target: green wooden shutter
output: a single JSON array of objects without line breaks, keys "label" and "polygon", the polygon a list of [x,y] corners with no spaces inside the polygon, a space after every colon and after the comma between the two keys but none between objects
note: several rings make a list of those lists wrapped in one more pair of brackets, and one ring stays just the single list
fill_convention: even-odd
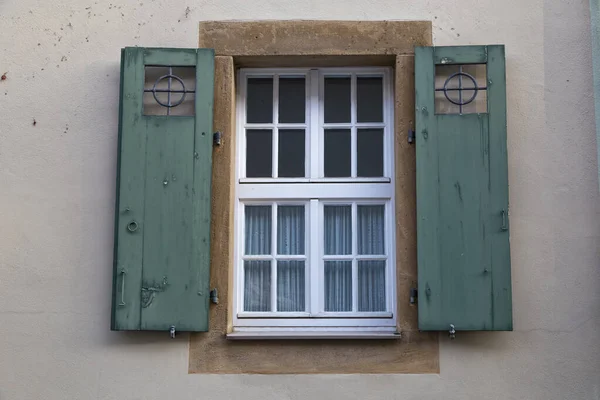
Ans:
[{"label": "green wooden shutter", "polygon": [[[117,186],[112,314],[111,329],[116,330],[170,330],[171,325],[178,331],[204,331],[208,330],[211,172],[212,158],[212,129],[214,66],[214,53],[212,49],[166,49],[137,47],[122,49]],[[143,92],[152,88],[154,80],[148,81],[149,71],[164,68],[167,76],[180,67],[191,67],[191,82],[195,84],[194,93],[186,93],[190,112],[188,116],[174,115],[176,107],[163,107],[156,103],[151,92]],[[177,78],[171,77],[171,106],[179,101],[183,90],[192,90],[189,84],[183,89]],[[172,115],[147,115],[151,109],[166,110]],[[156,92],[157,97],[168,106],[167,92]],[[170,78],[164,75],[156,87],[164,89]]]},{"label": "green wooden shutter", "polygon": [[[415,51],[417,195],[419,330],[449,330],[452,324],[456,330],[512,330],[511,278],[508,221],[508,193],[506,127],[506,105],[504,45],[488,46],[442,47],[418,47]],[[484,70],[474,102],[461,108],[448,102],[445,93],[458,103],[464,103],[473,96],[474,90],[455,90],[461,86],[465,89],[474,88],[470,73],[460,72],[475,69]],[[447,78],[449,78],[446,91],[442,91]],[[450,79],[453,70],[459,73]]]}]

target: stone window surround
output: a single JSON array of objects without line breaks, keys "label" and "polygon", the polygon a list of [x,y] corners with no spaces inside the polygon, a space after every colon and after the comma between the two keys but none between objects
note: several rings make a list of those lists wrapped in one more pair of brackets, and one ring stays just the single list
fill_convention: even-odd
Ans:
[{"label": "stone window surround", "polygon": [[[414,125],[414,46],[432,45],[431,21],[257,21],[253,22],[212,21],[200,23],[199,47],[215,49],[214,130],[223,133],[222,144],[213,150],[210,288],[218,288],[220,304],[211,304],[209,315],[209,332],[192,334],[190,338],[189,373],[321,374],[326,373],[439,373],[438,333],[432,332],[419,332],[416,307],[409,304],[409,289],[416,286],[416,215],[415,150],[406,140],[407,130]],[[233,277],[233,212],[234,200],[236,70],[241,67],[336,66],[372,66],[394,66],[396,225],[396,251],[398,330],[403,335],[397,340],[353,340],[349,339],[297,340],[228,340],[225,335],[232,330],[231,304]]]}]

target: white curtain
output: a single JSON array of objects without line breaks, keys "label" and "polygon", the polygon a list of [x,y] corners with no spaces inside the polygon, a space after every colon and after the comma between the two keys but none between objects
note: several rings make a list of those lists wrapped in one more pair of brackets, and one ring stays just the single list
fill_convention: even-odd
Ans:
[{"label": "white curtain", "polygon": [[[305,260],[278,260],[277,265],[277,311],[286,312],[305,311]],[[278,206],[277,211],[277,255],[305,255],[305,206]],[[272,266],[271,261],[252,261],[244,261],[245,280],[244,285],[244,311],[276,311],[271,309],[271,286]],[[245,255],[270,255],[272,226],[271,219],[271,206],[245,206]]]},{"label": "white curtain", "polygon": [[[244,263],[244,311],[255,312],[271,311],[271,261],[267,260],[246,260]],[[271,255],[271,206],[245,206],[245,255]]]},{"label": "white curtain", "polygon": [[[271,289],[273,268],[277,267],[276,298],[277,312],[299,312],[306,311],[306,260],[285,260],[286,256],[305,255],[305,235],[306,223],[304,206],[289,206],[278,206],[276,241],[278,260],[274,266],[269,259],[261,260],[245,260],[244,265],[244,310],[257,312],[271,311]],[[357,260],[357,276],[352,276],[352,261],[347,259],[324,261],[324,282],[325,312],[352,312],[352,282],[356,279],[358,288],[357,295],[358,312],[386,311],[385,279],[386,260]],[[347,256],[352,254],[352,207],[348,205],[325,205],[324,210],[324,254],[334,256]],[[359,255],[385,256],[384,227],[384,205],[358,205],[357,210],[357,251]],[[271,206],[245,206],[245,255],[264,255],[270,258],[271,252],[272,219]]]},{"label": "white curtain", "polygon": [[[284,312],[300,312],[305,311],[305,260],[282,260],[277,262],[277,311]],[[305,255],[305,206],[279,206],[277,210],[277,249],[278,255]]]},{"label": "white curtain", "polygon": [[[386,307],[385,297],[385,260],[364,260],[358,262],[358,294],[358,311],[364,312],[385,311]],[[333,312],[342,311],[352,311],[352,261],[324,261],[324,271],[325,311]],[[357,210],[357,254],[362,255],[385,255],[384,228],[384,205],[358,205]],[[352,254],[352,227],[351,206],[325,206],[325,235],[325,255],[347,255]]]},{"label": "white curtain", "polygon": [[[324,273],[325,311],[333,312],[348,311],[352,311],[352,261],[325,261],[324,266]],[[324,255],[347,255],[352,254],[352,214],[350,205],[328,205],[324,207]]]},{"label": "white curtain", "polygon": [[[385,280],[385,268],[386,262],[383,260],[366,260],[362,261],[358,261],[358,311],[363,312],[386,311]],[[358,245],[358,254],[363,255],[385,255],[384,230],[384,205],[357,205]]]}]

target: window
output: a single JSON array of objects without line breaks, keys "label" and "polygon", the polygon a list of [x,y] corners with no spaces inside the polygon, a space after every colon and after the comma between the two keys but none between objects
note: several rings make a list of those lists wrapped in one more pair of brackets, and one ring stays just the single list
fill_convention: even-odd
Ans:
[{"label": "window", "polygon": [[395,308],[393,146],[393,99],[389,68],[317,69],[241,69],[238,99],[238,155],[236,197],[237,201],[236,218],[235,312],[234,323],[236,329],[292,329],[395,330]]}]

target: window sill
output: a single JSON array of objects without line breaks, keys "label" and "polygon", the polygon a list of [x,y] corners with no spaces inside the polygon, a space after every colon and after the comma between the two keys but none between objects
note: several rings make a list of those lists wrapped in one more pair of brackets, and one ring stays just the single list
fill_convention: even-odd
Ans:
[{"label": "window sill", "polygon": [[302,332],[284,331],[239,331],[226,334],[226,338],[230,340],[293,340],[316,339],[387,339],[401,339],[401,332],[387,332],[333,331],[306,331]]}]

